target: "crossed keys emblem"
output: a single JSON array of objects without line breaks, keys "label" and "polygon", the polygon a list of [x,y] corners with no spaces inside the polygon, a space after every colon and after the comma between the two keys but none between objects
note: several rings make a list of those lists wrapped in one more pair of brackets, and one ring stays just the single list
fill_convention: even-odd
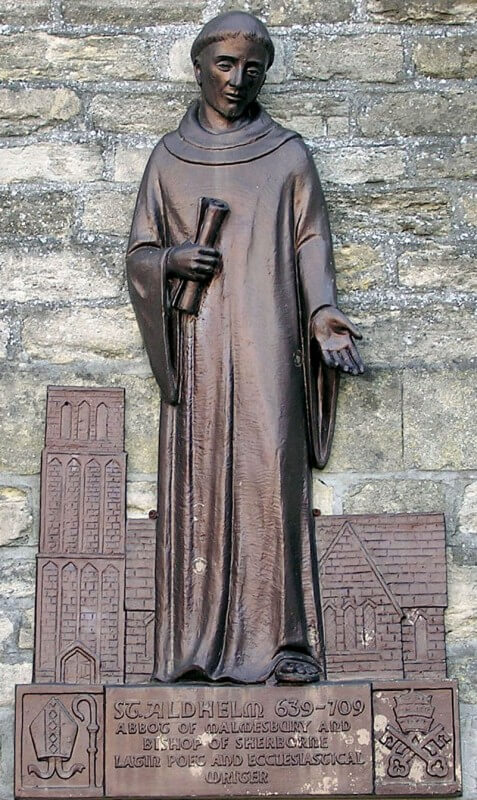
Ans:
[{"label": "crossed keys emblem", "polygon": [[398,727],[388,723],[380,742],[391,751],[389,755],[387,770],[388,775],[393,778],[401,778],[409,775],[413,760],[417,757],[425,763],[427,774],[432,777],[443,778],[448,774],[449,768],[448,761],[442,751],[451,740],[451,736],[446,733],[442,724],[434,722],[434,716],[435,708],[432,704],[432,695],[424,695],[412,690],[394,698],[395,705],[394,712]]}]

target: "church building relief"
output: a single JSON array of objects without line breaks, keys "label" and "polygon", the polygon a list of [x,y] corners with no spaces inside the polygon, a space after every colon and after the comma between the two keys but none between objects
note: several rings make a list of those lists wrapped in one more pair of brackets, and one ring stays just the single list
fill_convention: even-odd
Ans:
[{"label": "church building relief", "polygon": [[321,595],[324,620],[328,678],[417,678],[423,675],[442,679],[446,674],[444,631],[444,614],[447,603],[444,517],[439,514],[385,514],[342,517],[318,517],[316,524],[319,554]]}]

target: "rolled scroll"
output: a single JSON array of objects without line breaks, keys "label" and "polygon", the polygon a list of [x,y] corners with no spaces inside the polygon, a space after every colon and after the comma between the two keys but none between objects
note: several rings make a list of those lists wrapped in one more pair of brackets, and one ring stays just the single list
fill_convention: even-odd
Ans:
[{"label": "rolled scroll", "polygon": [[[221,227],[229,210],[228,204],[221,200],[210,198],[201,198],[199,206],[199,216],[195,243],[205,247],[213,247]],[[192,315],[197,315],[203,291],[205,287],[201,282],[182,279],[172,300],[173,307]]]}]

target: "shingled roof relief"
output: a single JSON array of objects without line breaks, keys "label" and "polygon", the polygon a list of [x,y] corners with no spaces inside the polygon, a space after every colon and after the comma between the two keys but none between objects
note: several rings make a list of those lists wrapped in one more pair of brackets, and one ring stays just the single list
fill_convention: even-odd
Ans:
[{"label": "shingled roof relief", "polygon": [[447,607],[446,565],[445,558],[445,527],[443,514],[380,514],[376,515],[358,515],[324,516],[316,518],[316,529],[320,562],[325,558],[330,545],[347,521],[351,525],[377,566],[387,585],[402,607]]},{"label": "shingled roof relief", "polygon": [[339,530],[327,549],[320,561],[320,574],[325,570],[327,562],[342,540],[353,538],[357,547],[362,553],[364,559],[375,576],[389,600],[395,609],[400,618],[404,616],[403,612],[396,597],[385,580],[378,567],[374,559],[367,549],[357,532],[354,526],[347,520]]}]

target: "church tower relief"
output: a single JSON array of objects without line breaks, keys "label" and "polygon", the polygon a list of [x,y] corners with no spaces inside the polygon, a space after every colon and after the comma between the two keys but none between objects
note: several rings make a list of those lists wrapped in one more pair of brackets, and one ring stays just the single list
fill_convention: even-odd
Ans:
[{"label": "church tower relief", "polygon": [[123,682],[124,674],[124,629],[125,523],[126,454],[124,450],[124,390],[50,387],[48,391],[45,445],[42,456],[41,483],[41,518],[36,619],[35,681],[82,684]]}]

